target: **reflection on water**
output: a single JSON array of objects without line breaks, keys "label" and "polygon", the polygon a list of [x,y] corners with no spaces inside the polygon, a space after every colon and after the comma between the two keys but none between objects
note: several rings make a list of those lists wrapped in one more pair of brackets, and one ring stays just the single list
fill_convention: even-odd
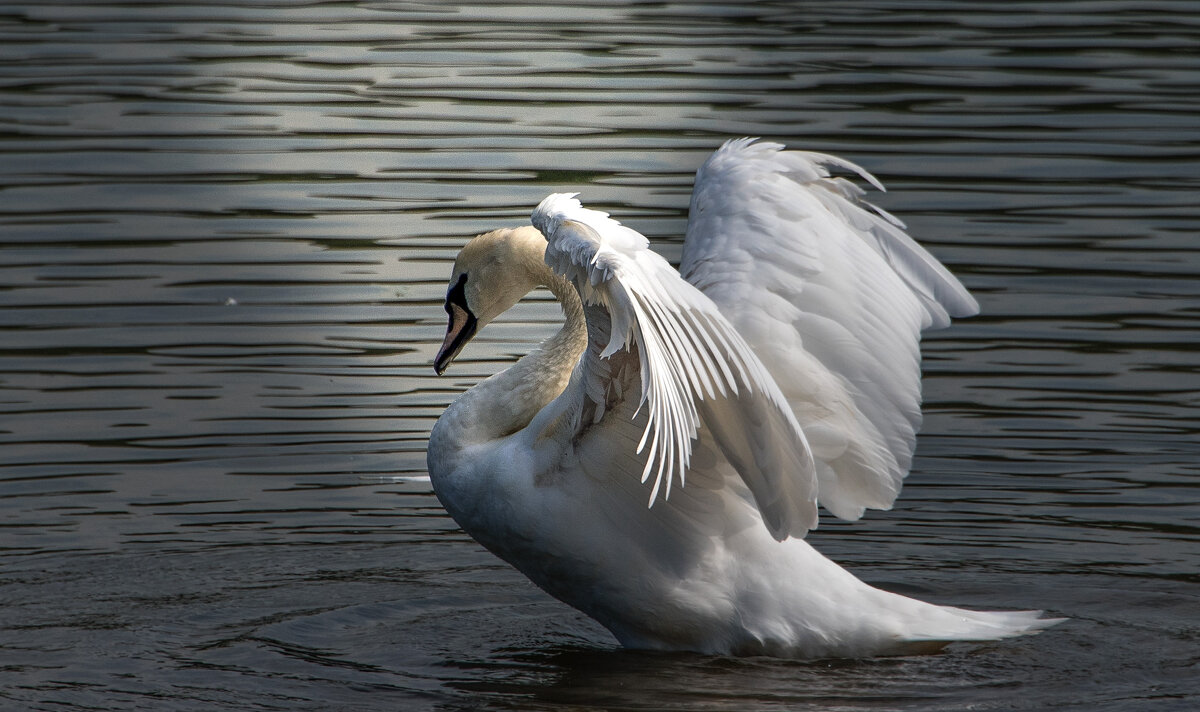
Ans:
[{"label": "reflection on water", "polygon": [[[1198,580],[1197,291],[1197,20],[1175,3],[928,3],[817,7],[807,3],[542,5],[343,2],[85,4],[67,1],[7,4],[0,13],[0,584],[0,701],[20,709],[866,709],[1145,709],[1189,709],[1199,702],[1196,613]],[[896,510],[851,525],[828,520],[812,536],[817,546],[871,582],[941,602],[995,608],[1044,607],[1073,620],[1041,636],[917,658],[807,663],[620,652],[602,629],[546,597],[456,530],[422,480],[428,428],[456,393],[509,363],[554,328],[558,309],[545,297],[521,306],[476,341],[447,378],[434,378],[430,363],[444,328],[441,301],[453,253],[470,234],[522,222],[545,193],[572,189],[650,236],[667,257],[677,257],[693,170],[724,138],[757,134],[860,161],[893,190],[879,198],[978,294],[984,313],[926,341],[927,417],[916,465]]]}]

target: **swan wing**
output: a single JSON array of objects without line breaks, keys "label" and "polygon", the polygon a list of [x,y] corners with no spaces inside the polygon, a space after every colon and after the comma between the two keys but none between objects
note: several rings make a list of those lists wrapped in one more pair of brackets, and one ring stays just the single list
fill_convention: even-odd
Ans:
[{"label": "swan wing", "polygon": [[598,211],[584,208],[572,194],[554,194],[541,201],[531,220],[549,241],[544,257],[549,266],[574,284],[588,310],[602,309],[604,314],[588,318],[591,356],[581,360],[586,393],[602,408],[610,388],[620,388],[632,367],[640,388],[639,410],[645,408],[648,420],[635,451],[648,450],[641,480],[654,476],[650,505],[661,494],[668,498],[674,479],[684,486],[694,439],[702,425],[707,428],[749,489],[768,529],[778,539],[802,535],[816,524],[816,473],[806,439],[787,401],[760,360],[711,300],[687,281],[663,258],[649,249],[647,238]]},{"label": "swan wing", "polygon": [[743,139],[726,142],[697,172],[680,266],[682,276],[709,297],[757,353],[783,391],[812,448],[818,472],[820,503],[839,517],[856,520],[866,508],[889,509],[909,468],[920,421],[920,331],[948,325],[951,316],[968,316],[979,311],[974,298],[942,264],[904,232],[901,222],[860,199],[864,191],[845,179],[830,177],[829,167],[851,171],[882,191],[873,176],[852,163],[825,154],[784,150],[780,144]]}]

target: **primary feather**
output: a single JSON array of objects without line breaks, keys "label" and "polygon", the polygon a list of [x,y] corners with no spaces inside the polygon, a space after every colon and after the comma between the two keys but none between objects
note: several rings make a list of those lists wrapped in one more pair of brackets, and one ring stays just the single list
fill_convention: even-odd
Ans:
[{"label": "primary feather", "polygon": [[950,316],[968,316],[979,311],[975,300],[944,266],[900,229],[898,221],[863,201],[858,187],[829,173],[830,166],[853,172],[882,190],[882,185],[858,165],[823,154],[784,150],[780,144],[742,140],[730,141],[710,157],[697,174],[680,268],[682,276],[707,294],[761,357],[782,389],[811,443],[817,462],[821,504],[841,518],[857,519],[865,508],[886,509],[894,502],[909,467],[920,421],[920,330],[948,325]]}]

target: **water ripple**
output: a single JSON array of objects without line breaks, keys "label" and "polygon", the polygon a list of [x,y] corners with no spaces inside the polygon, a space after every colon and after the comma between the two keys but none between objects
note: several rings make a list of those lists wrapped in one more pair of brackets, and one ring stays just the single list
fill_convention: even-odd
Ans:
[{"label": "water ripple", "polygon": [[[1197,291],[1198,19],[1173,2],[979,3],[581,3],[183,2],[50,1],[9,3],[0,13],[0,547],[6,605],[0,621],[0,699],[22,708],[389,709],[1032,709],[1067,706],[1117,711],[1200,699],[1195,677],[1197,540]],[[621,653],[593,623],[546,598],[468,539],[443,514],[425,477],[425,437],[445,405],[480,378],[502,369],[556,328],[558,309],[544,294],[490,327],[445,379],[429,368],[444,328],[444,278],[466,236],[521,222],[545,193],[572,189],[647,234],[668,258],[677,258],[693,171],[722,139],[755,134],[852,158],[878,175],[892,191],[875,199],[897,215],[978,294],[984,314],[926,338],[926,421],[914,469],[896,509],[854,524],[824,521],[813,542],[871,582],[953,604],[1050,608],[1073,621],[1041,637],[890,661],[797,663]]]}]

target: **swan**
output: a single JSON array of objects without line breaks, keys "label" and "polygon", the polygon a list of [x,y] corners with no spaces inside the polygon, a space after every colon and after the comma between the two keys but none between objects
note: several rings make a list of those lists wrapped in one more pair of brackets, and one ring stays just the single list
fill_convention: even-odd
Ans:
[{"label": "swan", "polygon": [[953,275],[905,233],[898,219],[862,200],[863,190],[828,169],[847,170],[882,190],[875,177],[844,159],[749,138],[728,141],[706,160],[696,176],[679,270],[650,249],[646,237],[567,194],[551,194],[534,209],[530,226],[500,229],[472,238],[456,257],[446,295],[447,333],[433,365],[440,376],[478,331],[537,287],[549,288],[565,313],[562,329],[507,369],[464,392],[443,413],[430,433],[426,460],[435,496],[464,531],[552,595],[596,620],[627,648],[803,658],[872,656],[936,650],[952,641],[984,641],[1035,632],[1056,622],[1035,611],[985,612],[931,604],[871,587],[814,549],[803,536],[817,525],[818,505],[847,521],[892,505],[910,465],[920,414],[919,332],[977,312],[977,303]]}]

